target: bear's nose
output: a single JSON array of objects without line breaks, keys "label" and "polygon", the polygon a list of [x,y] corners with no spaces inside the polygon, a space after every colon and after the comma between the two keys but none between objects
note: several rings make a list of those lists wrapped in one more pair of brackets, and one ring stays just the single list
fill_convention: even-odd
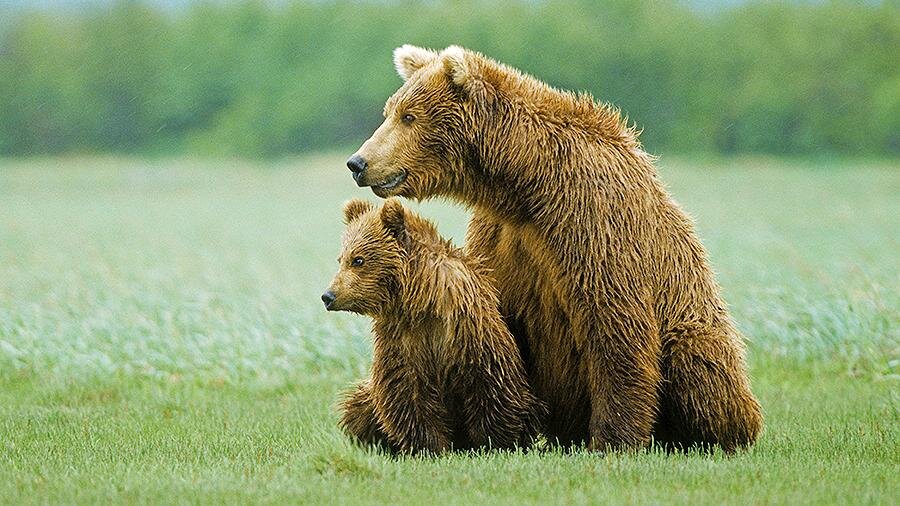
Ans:
[{"label": "bear's nose", "polygon": [[335,300],[335,294],[330,290],[322,293],[321,299],[325,306],[328,310]]},{"label": "bear's nose", "polygon": [[355,177],[365,171],[367,167],[367,163],[360,155],[356,154],[349,158],[347,162],[347,166],[351,171]]}]

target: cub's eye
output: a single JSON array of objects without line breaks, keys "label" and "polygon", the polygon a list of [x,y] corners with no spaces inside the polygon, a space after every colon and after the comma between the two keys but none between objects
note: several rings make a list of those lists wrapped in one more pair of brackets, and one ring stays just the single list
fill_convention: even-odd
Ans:
[{"label": "cub's eye", "polygon": [[351,266],[356,267],[362,266],[365,260],[361,257],[354,257],[351,262]]},{"label": "cub's eye", "polygon": [[411,114],[404,114],[401,119],[402,122],[407,125],[412,123],[415,119],[415,117]]}]

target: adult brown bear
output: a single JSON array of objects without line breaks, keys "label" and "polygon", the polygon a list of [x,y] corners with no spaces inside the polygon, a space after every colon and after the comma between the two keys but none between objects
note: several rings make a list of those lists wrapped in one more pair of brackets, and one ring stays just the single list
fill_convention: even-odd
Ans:
[{"label": "adult brown bear", "polygon": [[519,343],[535,393],[551,409],[544,425],[548,439],[565,445],[585,442],[593,449],[643,447],[653,440],[681,447],[717,444],[729,452],[754,442],[762,427],[760,408],[750,389],[743,359],[743,340],[733,324],[691,222],[658,181],[652,158],[642,150],[635,131],[627,126],[616,109],[595,102],[590,96],[563,92],[474,52],[452,46],[439,53],[405,45],[394,52],[395,65],[405,83],[384,105],[385,121],[347,163],[358,185],[370,187],[378,197],[399,196],[418,199],[440,196],[458,201],[474,209],[465,244],[471,253],[487,259],[501,295],[501,309]]}]

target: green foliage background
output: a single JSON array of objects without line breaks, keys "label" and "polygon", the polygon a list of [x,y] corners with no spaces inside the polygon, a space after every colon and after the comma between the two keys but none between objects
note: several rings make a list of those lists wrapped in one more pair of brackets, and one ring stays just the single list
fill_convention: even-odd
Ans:
[{"label": "green foliage background", "polygon": [[184,9],[164,10],[133,1],[76,13],[8,13],[0,28],[0,155],[73,152],[182,153],[270,156],[360,143],[379,122],[382,103],[399,84],[391,63],[391,49],[405,43],[441,48],[453,43],[476,49],[565,89],[586,90],[621,107],[644,131],[643,138],[650,151],[800,154],[823,153],[897,155],[900,151],[900,11],[892,2],[749,3],[720,11],[697,11],[675,1],[433,1],[301,1],[274,5],[258,1],[196,4]]}]

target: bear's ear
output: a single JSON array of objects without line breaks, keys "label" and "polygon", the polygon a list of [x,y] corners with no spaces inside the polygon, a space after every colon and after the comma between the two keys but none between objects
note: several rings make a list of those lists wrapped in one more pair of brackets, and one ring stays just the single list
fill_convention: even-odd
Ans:
[{"label": "bear's ear", "polygon": [[396,70],[402,79],[406,81],[418,70],[434,60],[438,56],[436,52],[407,44],[395,49],[393,55],[393,59]]},{"label": "bear's ear", "polygon": [[397,198],[391,198],[386,200],[384,205],[381,210],[381,218],[384,226],[388,233],[398,240],[405,238],[406,232],[406,214],[403,206]]},{"label": "bear's ear", "polygon": [[483,65],[482,55],[468,51],[461,47],[453,45],[448,47],[440,53],[445,72],[452,83],[470,99],[477,98],[486,103],[490,101],[493,88],[486,82],[481,74]]},{"label": "bear's ear", "polygon": [[349,224],[357,218],[370,210],[374,207],[372,203],[361,199],[354,199],[347,202],[343,207],[344,219],[345,224]]},{"label": "bear's ear", "polygon": [[459,46],[452,45],[446,48],[441,54],[443,61],[445,71],[452,82],[458,86],[464,88],[471,83],[473,77],[471,73],[471,69],[468,62],[465,50]]}]

